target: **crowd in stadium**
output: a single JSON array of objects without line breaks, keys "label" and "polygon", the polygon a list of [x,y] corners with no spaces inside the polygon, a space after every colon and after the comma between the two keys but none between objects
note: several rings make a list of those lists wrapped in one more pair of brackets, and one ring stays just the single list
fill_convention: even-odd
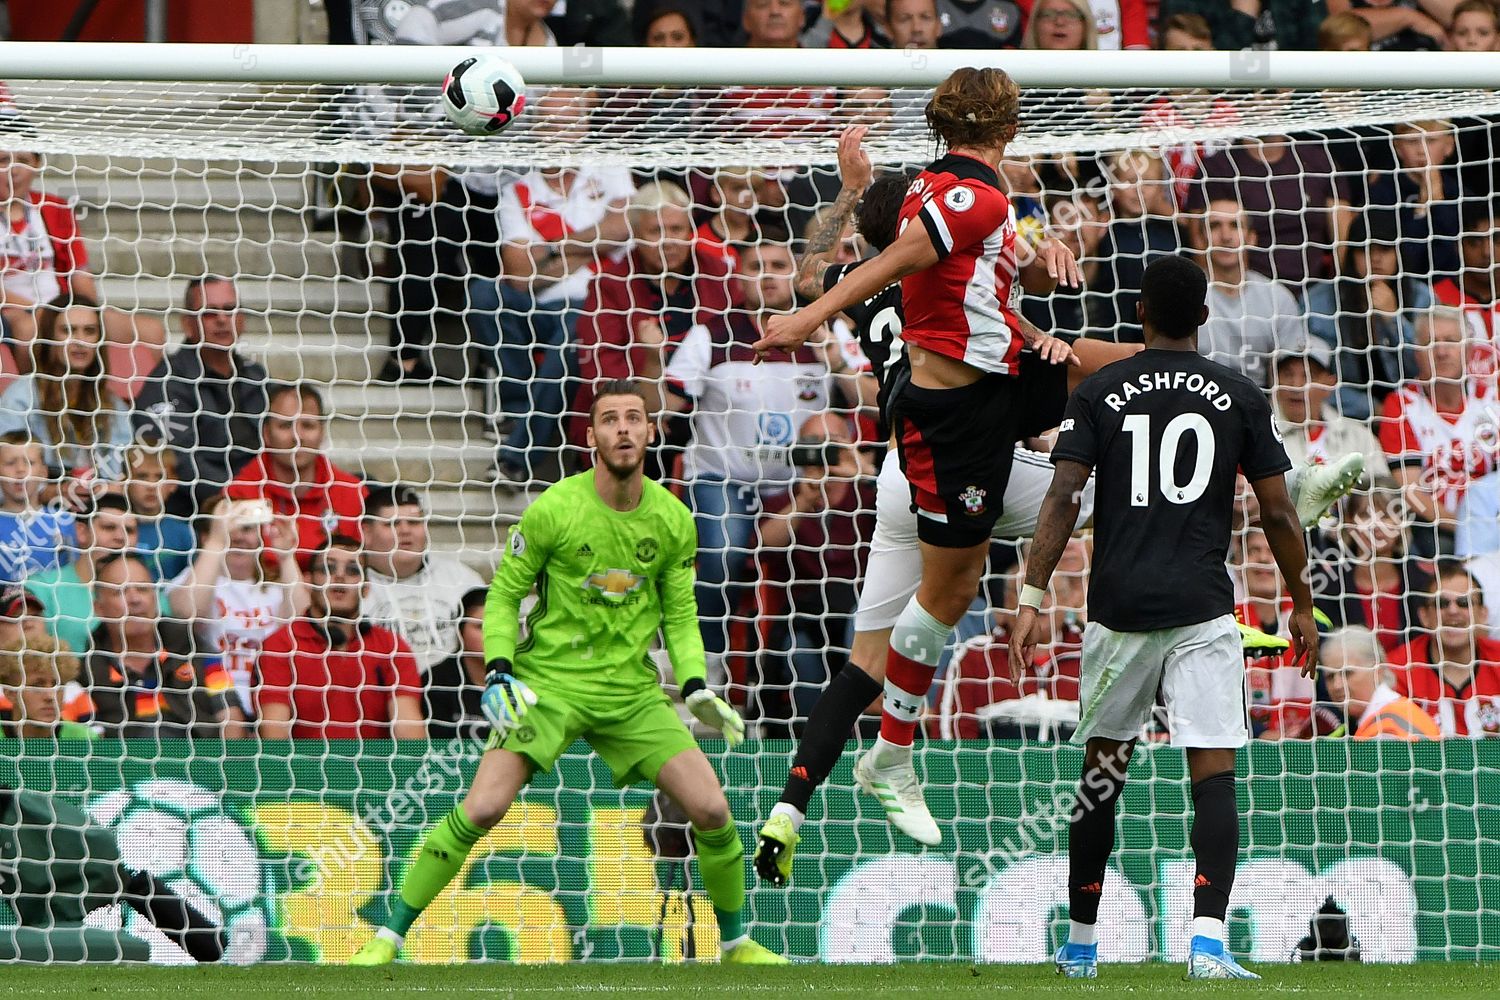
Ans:
[{"label": "crowd in stadium", "polygon": [[[0,152],[0,311],[8,354],[0,414],[0,698],[11,733],[29,736],[467,737],[481,732],[483,578],[455,556],[431,550],[421,489],[369,482],[330,461],[324,443],[328,404],[313,384],[278,384],[237,346],[245,326],[234,276],[203,275],[182,287],[178,346],[159,319],[101,302],[78,222],[62,197],[39,190],[39,155]],[[1500,736],[1500,649],[1486,607],[1500,601],[1500,413],[1495,318],[1500,312],[1500,202],[1493,200],[1497,133],[1487,120],[1431,120],[1109,154],[1011,159],[1003,173],[1025,238],[1062,237],[1085,266],[1085,288],[1023,301],[1026,318],[1051,333],[1134,341],[1140,276],[1153,254],[1194,250],[1212,284],[1199,350],[1266,388],[1294,463],[1362,453],[1369,481],[1312,536],[1314,590],[1335,631],[1318,681],[1274,659],[1247,665],[1255,735]],[[873,521],[873,475],[886,444],[875,419],[874,381],[849,323],[836,322],[803,350],[751,367],[761,322],[798,301],[809,255],[850,263],[870,251],[854,227],[825,234],[841,181],[829,171],[755,166],[650,173],[597,165],[509,172],[375,166],[364,174],[370,224],[391,249],[390,354],[378,378],[404,386],[459,378],[483,389],[497,442],[494,487],[505,505],[580,467],[591,387],[599,378],[639,378],[661,419],[652,475],[673,484],[699,524],[698,601],[715,683],[728,682],[767,736],[791,731],[843,660]],[[1495,49],[1500,13],[1488,0],[1409,3],[1164,0],[1158,12],[1139,0],[899,0],[805,5],[792,0],[619,5],[609,2],[495,4],[425,0],[393,27],[392,42],[1003,48]],[[930,713],[928,735],[1056,737],[1065,716],[1039,703],[1076,701],[1090,551],[1087,533],[1071,542],[1044,610],[1045,640],[1028,677],[1012,684],[1002,658],[1022,546],[997,541],[987,588],[964,623]],[[1246,623],[1281,633],[1289,606],[1247,492],[1232,566]],[[561,136],[586,136],[608,101],[600,93],[558,87],[528,109]],[[756,93],[744,106],[768,120],[811,115],[837,122],[841,94],[807,89]],[[441,318],[462,324],[478,365],[458,376],[433,362],[434,333]],[[1415,706],[1405,732],[1360,725],[1373,711],[1405,697]],[[151,375],[133,382],[110,374],[144,353]],[[335,40],[366,39],[329,3]],[[1211,110],[1230,123],[1239,112],[1227,97]]]}]

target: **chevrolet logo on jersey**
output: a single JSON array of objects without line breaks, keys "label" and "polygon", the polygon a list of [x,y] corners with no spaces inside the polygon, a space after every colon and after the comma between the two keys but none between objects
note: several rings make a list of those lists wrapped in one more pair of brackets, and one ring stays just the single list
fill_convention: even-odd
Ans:
[{"label": "chevrolet logo on jersey", "polygon": [[621,601],[628,595],[639,589],[645,581],[645,577],[620,569],[609,569],[604,572],[590,574],[584,581],[583,588],[599,591],[604,597],[613,601]]}]

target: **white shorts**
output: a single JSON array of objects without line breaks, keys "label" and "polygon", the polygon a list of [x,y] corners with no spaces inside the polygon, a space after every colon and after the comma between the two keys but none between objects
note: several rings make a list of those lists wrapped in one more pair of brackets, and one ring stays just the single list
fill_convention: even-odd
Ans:
[{"label": "white shorts", "polygon": [[1086,624],[1082,649],[1080,692],[1080,723],[1073,740],[1081,742],[1093,736],[1125,742],[1139,737],[1151,717],[1159,689],[1165,705],[1172,745],[1187,748],[1238,748],[1248,741],[1246,678],[1239,631],[1232,614],[1197,624],[1142,632],[1116,632],[1094,621]]},{"label": "white shorts", "polygon": [[[884,458],[877,481],[876,522],[855,617],[855,631],[875,631],[893,627],[898,617],[918,588],[922,571],[916,517],[912,510],[911,488],[901,470],[897,451],[891,448]],[[1030,538],[1034,533],[1040,509],[1053,477],[1053,466],[1048,455],[1017,447],[1003,500],[1003,512],[991,535],[998,539]],[[1092,519],[1096,484],[1092,474],[1086,483],[1080,503],[1078,528]]]}]

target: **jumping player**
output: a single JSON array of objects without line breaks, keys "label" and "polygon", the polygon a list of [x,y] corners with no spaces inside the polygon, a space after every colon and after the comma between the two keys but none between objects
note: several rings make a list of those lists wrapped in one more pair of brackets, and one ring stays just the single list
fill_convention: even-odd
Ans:
[{"label": "jumping player", "polygon": [[1248,741],[1244,672],[1231,578],[1226,567],[1238,473],[1248,478],[1259,502],[1262,527],[1294,603],[1289,623],[1295,657],[1307,677],[1316,676],[1318,645],[1302,529],[1284,479],[1291,467],[1265,396],[1250,380],[1197,354],[1196,332],[1208,316],[1204,272],[1184,256],[1158,258],[1145,271],[1138,308],[1147,350],[1085,379],[1070,399],[1052,455],[1056,469],[1034,539],[1010,644],[1010,673],[1017,680],[1035,650],[1040,602],[1079,513],[1079,497],[1092,472],[1096,477],[1095,547],[1082,656],[1078,740],[1087,742],[1080,785],[1069,828],[1070,939],[1057,953],[1058,968],[1071,977],[1092,978],[1098,973],[1095,927],[1107,862],[1113,850],[1116,808],[1133,748],[1161,692],[1173,745],[1186,748],[1195,810],[1190,839],[1197,862],[1189,976],[1198,979],[1256,979],[1225,950],[1224,921],[1234,880],[1240,830],[1234,779],[1236,750]]},{"label": "jumping player", "polygon": [[[856,616],[852,648],[845,668],[833,678],[808,719],[780,799],[758,837],[755,864],[760,877],[777,886],[789,881],[795,849],[811,797],[835,766],[860,715],[882,692],[886,651],[894,623],[915,592],[921,570],[916,521],[910,515],[910,492],[894,450],[887,454],[877,485],[877,521]],[[895,241],[900,207],[911,177],[892,173],[872,181],[871,165],[859,146],[865,128],[853,125],[840,136],[839,163],[843,187],[821,229],[810,240],[799,265],[798,292],[816,300],[859,264],[833,264],[830,254],[851,217],[860,236],[879,252]],[[1072,345],[1082,364],[1075,366],[1050,365],[1027,350],[1020,359],[1028,436],[1060,424],[1068,392],[1094,370],[1140,351],[1140,346],[1081,339]],[[882,404],[895,373],[905,365],[901,287],[897,283],[844,310],[855,325],[861,347],[879,381]],[[1030,538],[1053,473],[1049,456],[1018,445],[993,537],[1001,539]],[[1354,454],[1324,466],[1298,467],[1287,477],[1303,523],[1309,527],[1358,480],[1364,462]],[[1247,627],[1242,638],[1247,655],[1285,646],[1286,642]],[[1093,479],[1089,479],[1080,497],[1079,527],[1093,516]]]}]

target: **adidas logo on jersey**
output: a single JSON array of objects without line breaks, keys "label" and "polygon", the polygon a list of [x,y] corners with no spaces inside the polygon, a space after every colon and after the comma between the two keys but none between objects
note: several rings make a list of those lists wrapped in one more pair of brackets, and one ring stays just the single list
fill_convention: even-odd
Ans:
[{"label": "adidas logo on jersey", "polygon": [[592,550],[589,544],[585,543],[575,551],[575,557],[580,557],[592,556],[593,554]]}]

